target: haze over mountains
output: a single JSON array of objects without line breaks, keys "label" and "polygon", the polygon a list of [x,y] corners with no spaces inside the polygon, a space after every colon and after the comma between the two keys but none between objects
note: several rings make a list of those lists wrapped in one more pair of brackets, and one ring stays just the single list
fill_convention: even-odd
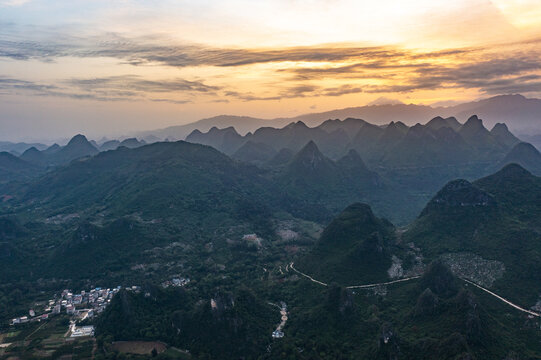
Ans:
[{"label": "haze over mountains", "polygon": [[406,173],[408,168],[425,169],[433,169],[432,177],[437,176],[438,172],[444,172],[448,178],[454,171],[475,178],[492,171],[510,162],[518,162],[532,171],[538,173],[539,153],[532,145],[522,142],[510,132],[504,123],[495,124],[490,131],[484,125],[483,120],[474,115],[462,124],[454,117],[447,118],[435,117],[424,125],[418,124],[410,127],[401,122],[392,122],[383,126],[377,126],[360,119],[348,118],[344,120],[328,120],[316,127],[310,127],[300,121],[288,125],[280,129],[265,127],[242,136],[232,127],[221,129],[214,127],[205,133],[195,130],[187,137],[187,141],[211,146],[237,159],[265,166],[274,166],[279,156],[285,163],[306,144],[312,141],[324,155],[336,161],[351,152],[369,167],[380,172],[399,172]]},{"label": "haze over mountains", "polygon": [[[144,142],[149,143],[166,140],[183,140],[195,130],[206,132],[214,127],[221,129],[232,127],[240,134],[244,135],[263,127],[281,128],[293,122],[301,121],[310,127],[315,127],[329,119],[359,118],[376,125],[383,125],[393,122],[400,122],[410,126],[419,123],[423,124],[435,117],[455,117],[461,122],[465,122],[473,113],[486,120],[485,125],[490,128],[497,123],[504,123],[522,140],[530,142],[539,149],[541,145],[541,100],[525,98],[521,95],[501,95],[483,100],[446,107],[437,107],[399,103],[371,105],[301,115],[289,118],[262,119],[253,117],[222,115],[197,121],[186,125],[173,126],[166,128],[134,133],[137,138]],[[34,147],[40,151],[46,149],[47,145],[40,143],[32,143],[1,141],[0,150],[10,152],[18,156],[28,149]],[[100,146],[106,146],[100,150],[110,150],[123,141],[132,140],[134,137],[124,137],[120,140],[103,140],[99,142]]]},{"label": "haze over mountains", "polygon": [[317,126],[326,120],[331,119],[360,118],[376,125],[383,125],[393,121],[400,121],[407,125],[414,125],[418,123],[424,123],[437,116],[448,117],[454,116],[463,123],[472,113],[487,120],[486,126],[491,127],[498,123],[506,123],[511,130],[517,134],[541,133],[541,99],[529,99],[521,95],[501,95],[482,100],[446,107],[436,107],[410,104],[370,105],[302,115],[290,118],[261,119],[252,117],[223,115],[202,120],[186,125],[174,126],[159,130],[142,132],[137,134],[138,138],[153,135],[163,139],[167,138],[172,139],[182,140],[196,129],[206,132],[213,127],[224,128],[232,126],[241,135],[254,131],[261,127],[282,127],[292,122],[302,121],[309,127]]},{"label": "haze over mountains", "polygon": [[[511,162],[518,163],[537,174],[541,172],[541,155],[533,145],[522,142],[510,132],[505,124],[499,122],[489,131],[475,114],[463,123],[452,117],[435,117],[424,125],[418,124],[410,127],[401,122],[391,122],[381,127],[360,119],[327,120],[315,127],[309,127],[301,121],[279,128],[264,127],[242,136],[232,127],[221,129],[214,127],[205,133],[195,130],[187,137],[187,141],[211,146],[237,161],[257,165],[265,172],[265,177],[282,184],[285,196],[305,203],[291,211],[311,212],[314,218],[326,218],[347,206],[353,199],[370,203],[379,216],[384,216],[399,224],[409,222],[435,192],[448,181],[459,176],[472,180],[488,174]],[[139,148],[146,142],[131,138],[121,141],[108,141],[98,144],[78,134],[64,147],[54,145],[40,152],[34,146],[20,155],[18,164],[4,156],[2,168],[4,173],[3,185],[15,180],[36,178],[45,172],[68,164],[73,160],[89,158],[101,152],[119,148]]]}]

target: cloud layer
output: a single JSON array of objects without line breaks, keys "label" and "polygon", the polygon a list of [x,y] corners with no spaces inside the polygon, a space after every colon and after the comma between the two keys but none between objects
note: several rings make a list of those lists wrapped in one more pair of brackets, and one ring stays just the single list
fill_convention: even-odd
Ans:
[{"label": "cloud layer", "polygon": [[188,0],[131,1],[0,0],[0,121],[22,134],[42,120],[44,130],[53,118],[76,129],[79,123],[91,129],[97,118],[105,124],[118,123],[118,128],[136,126],[159,127],[225,113],[263,117],[292,116],[318,109],[327,110],[387,101],[410,103],[443,103],[472,100],[499,94],[521,93],[530,97],[541,97],[541,21],[537,15],[541,9],[538,1],[522,1],[518,8],[515,0],[414,0],[382,0],[377,2],[348,0],[313,0],[305,1],[271,0],[192,1]]},{"label": "cloud layer", "polygon": [[[223,74],[205,80],[178,78],[146,78],[132,74],[64,79],[60,78],[53,83],[47,83],[11,78],[4,73],[0,85],[3,94],[26,92],[31,95],[48,96],[60,96],[108,101],[119,100],[140,100],[169,101],[180,104],[189,102],[199,95],[213,101],[256,101],[311,97],[338,97],[343,95],[363,93],[408,93],[425,90],[458,89],[473,89],[488,95],[507,93],[540,93],[541,77],[541,39],[526,40],[523,44],[505,44],[496,46],[449,49],[427,52],[391,46],[353,46],[344,44],[304,47],[264,48],[219,48],[194,44],[179,44],[158,36],[128,38],[117,34],[104,34],[97,37],[77,37],[61,34],[38,40],[18,40],[8,34],[0,37],[0,58],[16,61],[30,61],[53,62],[69,57],[85,59],[109,58],[134,67],[158,66],[175,69],[193,69],[195,75],[200,68],[223,68]],[[266,83],[256,88],[239,88],[232,74],[229,79],[227,71],[253,71],[256,66],[265,66],[258,80]]]}]

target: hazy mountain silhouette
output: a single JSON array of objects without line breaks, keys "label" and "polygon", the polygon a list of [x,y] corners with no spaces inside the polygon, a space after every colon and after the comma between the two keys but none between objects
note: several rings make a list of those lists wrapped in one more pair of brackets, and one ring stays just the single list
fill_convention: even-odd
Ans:
[{"label": "hazy mountain silhouette", "polygon": [[97,154],[99,151],[96,147],[89,142],[85,136],[80,134],[73,137],[64,147],[60,147],[56,144],[47,149],[40,151],[34,147],[27,150],[21,155],[21,159],[33,164],[44,167],[62,165],[76,159]]},{"label": "hazy mountain silhouette", "polygon": [[232,158],[242,161],[247,162],[263,163],[268,161],[274,157],[277,153],[272,147],[266,144],[262,143],[256,143],[250,140],[245,143],[236,151],[232,154]]},{"label": "hazy mountain silhouette", "polygon": [[102,144],[101,145],[99,149],[101,151],[115,150],[119,146],[120,142],[119,140],[110,140],[106,141]]},{"label": "hazy mountain silhouette", "polygon": [[511,151],[507,154],[499,166],[502,166],[513,163],[516,163],[529,170],[533,173],[539,176],[541,175],[541,154],[533,145],[524,142],[520,142],[513,147]]},{"label": "hazy mountain silhouette", "polygon": [[40,173],[39,169],[35,166],[30,163],[23,160],[17,157],[10,153],[6,152],[0,152],[0,184],[15,180],[25,180],[30,178]]},{"label": "hazy mountain silhouette", "polygon": [[39,150],[45,150],[47,147],[47,145],[39,143],[31,143],[19,142],[15,143],[7,141],[0,141],[0,152],[9,152],[17,156],[19,156],[27,150],[32,147],[34,147]]},{"label": "hazy mountain silhouette", "polygon": [[496,138],[496,140],[507,147],[513,146],[520,142],[520,140],[510,132],[506,124],[502,123],[497,123],[490,132],[491,132],[492,136]]},{"label": "hazy mountain silhouette", "polygon": [[49,155],[53,154],[60,150],[61,148],[61,146],[56,143],[52,145],[44,150],[43,151],[44,154]]},{"label": "hazy mountain silhouette", "polygon": [[[478,116],[473,115],[463,125],[452,117],[448,118],[436,117],[424,125],[419,124],[409,127],[401,122],[391,122],[384,126],[378,126],[359,119],[328,120],[315,127],[309,127],[302,122],[291,123],[280,129],[265,127],[241,137],[231,126],[225,129],[213,128],[206,133],[195,130],[188,136],[187,141],[212,146],[229,155],[233,154],[249,141],[252,147],[257,143],[261,151],[264,144],[267,148],[265,157],[258,157],[257,161],[269,160],[274,154],[283,149],[289,149],[293,152],[298,152],[303,144],[313,142],[324,155],[332,159],[340,159],[352,148],[371,167],[385,166],[391,168],[465,164],[477,164],[483,167],[499,164],[515,144],[520,141],[502,124],[496,124],[490,132]],[[244,157],[248,162],[250,157]]]},{"label": "hazy mountain silhouette", "polygon": [[[141,136],[153,135],[162,138],[184,139],[193,131],[197,129],[204,133],[213,127],[224,128],[232,126],[238,133],[243,135],[249,132],[253,132],[261,127],[274,127],[279,128],[293,122],[301,121],[310,127],[317,126],[329,119],[342,119],[353,118],[362,119],[377,125],[383,125],[393,121],[400,121],[410,126],[419,123],[425,123],[437,116],[448,117],[454,117],[460,121],[466,121],[472,114],[476,114],[481,118],[487,119],[486,126],[492,127],[497,123],[506,123],[512,131],[522,134],[534,132],[541,133],[541,99],[528,99],[521,95],[499,95],[487,99],[446,107],[435,107],[422,105],[404,104],[390,104],[361,106],[316,113],[305,114],[289,118],[264,119],[244,116],[238,116],[222,115],[197,121],[193,123],[165,128],[152,131],[140,132]],[[457,131],[456,122],[451,128]]]}]

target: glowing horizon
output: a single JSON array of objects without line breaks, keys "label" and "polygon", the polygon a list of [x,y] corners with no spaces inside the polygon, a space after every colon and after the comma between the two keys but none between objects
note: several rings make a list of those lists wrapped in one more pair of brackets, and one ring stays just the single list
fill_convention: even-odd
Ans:
[{"label": "glowing horizon", "polygon": [[355,1],[351,0],[199,1],[82,1],[0,0],[0,92],[2,139],[21,138],[58,137],[80,132],[93,136],[122,134],[180,124],[219,114],[245,115],[266,118],[283,117],[367,104],[381,98],[416,104],[464,102],[500,94],[519,93],[531,97],[541,96],[541,2],[530,0],[465,0],[453,1],[405,0]]}]

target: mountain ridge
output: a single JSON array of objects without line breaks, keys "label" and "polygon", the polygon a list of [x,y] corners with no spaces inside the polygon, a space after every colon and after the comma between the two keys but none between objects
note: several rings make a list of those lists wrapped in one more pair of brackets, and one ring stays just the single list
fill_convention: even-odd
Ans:
[{"label": "mountain ridge", "polygon": [[541,99],[527,98],[519,94],[501,95],[447,107],[409,104],[397,104],[369,105],[332,110],[316,113],[304,114],[292,117],[280,117],[272,119],[265,119],[246,116],[228,115],[221,115],[196,121],[185,125],[172,126],[167,128],[148,131],[138,132],[137,136],[145,137],[151,135],[159,136],[163,139],[172,137],[183,141],[195,128],[205,133],[213,126],[222,127],[234,126],[241,135],[254,131],[260,127],[282,127],[292,122],[301,121],[312,127],[317,126],[329,119],[362,118],[370,122],[381,125],[394,121],[401,121],[410,126],[418,122],[424,123],[437,116],[448,117],[455,117],[459,120],[465,121],[473,112],[491,121],[486,125],[491,127],[498,123],[506,123],[512,131],[523,134],[527,134],[534,130],[541,134]]}]

